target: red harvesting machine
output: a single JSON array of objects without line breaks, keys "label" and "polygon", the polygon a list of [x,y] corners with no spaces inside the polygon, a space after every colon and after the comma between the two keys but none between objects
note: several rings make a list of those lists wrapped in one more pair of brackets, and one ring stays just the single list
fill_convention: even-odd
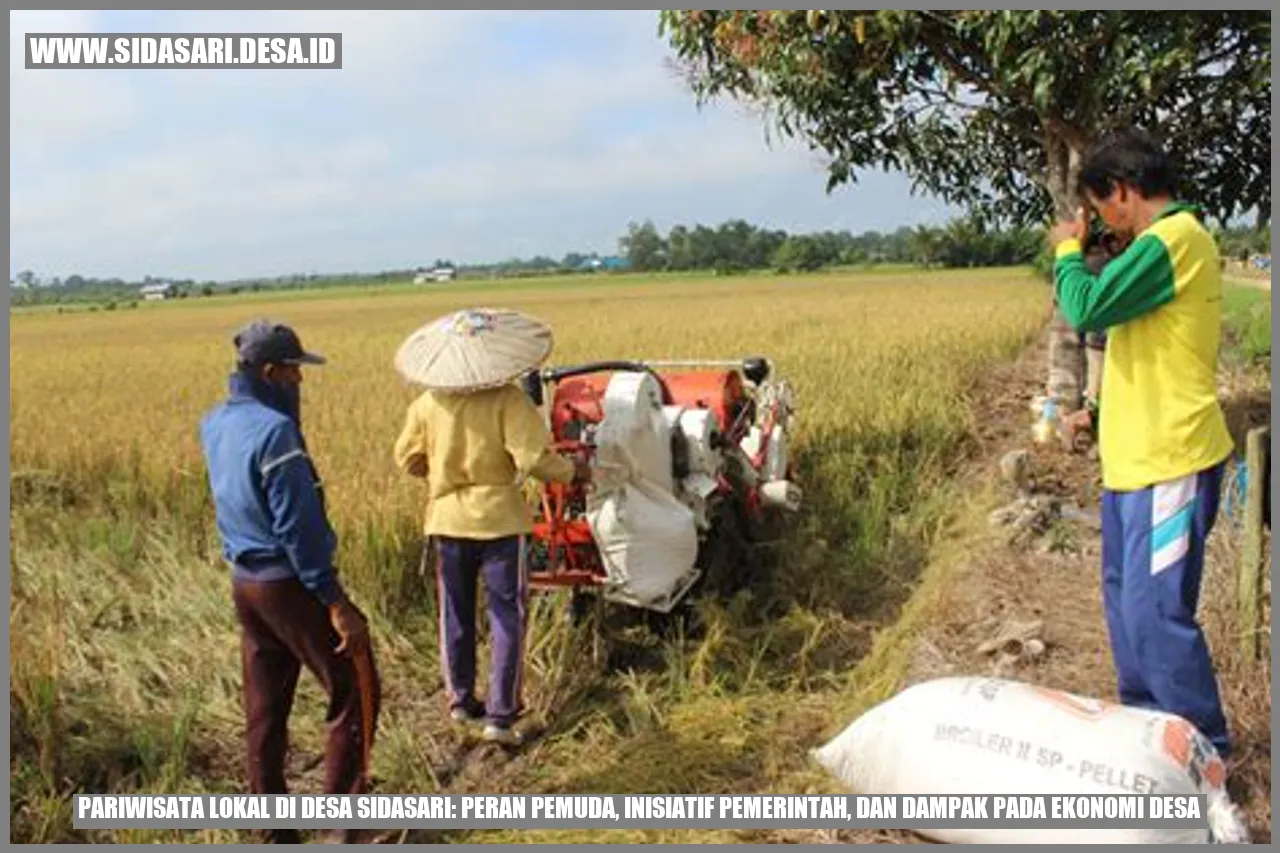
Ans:
[{"label": "red harvesting machine", "polygon": [[798,510],[801,494],[793,481],[788,439],[795,411],[791,386],[773,377],[773,363],[759,356],[738,361],[602,362],[544,369],[525,376],[524,389],[545,414],[558,451],[589,460],[594,474],[590,485],[549,485],[540,488],[529,577],[534,588],[600,592],[606,599],[661,613],[671,612],[706,573],[727,539],[754,539],[777,513]]}]

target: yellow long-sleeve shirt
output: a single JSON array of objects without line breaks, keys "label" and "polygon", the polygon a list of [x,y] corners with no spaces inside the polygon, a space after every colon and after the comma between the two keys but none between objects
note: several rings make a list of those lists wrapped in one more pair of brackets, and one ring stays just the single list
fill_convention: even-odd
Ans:
[{"label": "yellow long-sleeve shirt", "polygon": [[427,479],[428,502],[424,527],[425,535],[487,540],[532,532],[532,519],[521,489],[523,480],[530,476],[543,481],[571,482],[574,474],[574,463],[551,448],[551,436],[536,407],[519,387],[509,385],[472,394],[423,394],[409,407],[403,429],[394,446],[394,461],[405,473]]},{"label": "yellow long-sleeve shirt", "polygon": [[1197,208],[1172,203],[1097,277],[1086,269],[1079,240],[1066,240],[1056,248],[1056,295],[1066,318],[1078,331],[1108,331],[1101,392],[1099,444],[1105,488],[1114,491],[1137,490],[1202,471],[1230,457],[1234,445],[1217,397],[1216,374],[1221,332],[1222,284],[1218,251],[1211,233],[1202,225]]}]

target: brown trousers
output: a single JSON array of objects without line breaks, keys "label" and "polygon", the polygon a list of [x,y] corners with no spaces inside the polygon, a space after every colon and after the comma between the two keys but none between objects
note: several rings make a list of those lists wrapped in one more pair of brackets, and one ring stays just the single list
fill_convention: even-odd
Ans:
[{"label": "brown trousers", "polygon": [[301,668],[305,666],[319,680],[329,698],[326,720],[328,734],[325,758],[324,794],[360,794],[365,785],[363,730],[368,730],[372,742],[380,707],[381,689],[371,650],[368,655],[368,670],[371,675],[372,720],[364,721],[359,673],[350,655],[334,653],[340,641],[329,620],[327,608],[296,580],[268,582],[235,581],[233,596],[241,633],[244,711],[246,716],[247,766],[250,793],[259,795],[286,794],[285,761],[288,743],[287,722],[292,709]]}]

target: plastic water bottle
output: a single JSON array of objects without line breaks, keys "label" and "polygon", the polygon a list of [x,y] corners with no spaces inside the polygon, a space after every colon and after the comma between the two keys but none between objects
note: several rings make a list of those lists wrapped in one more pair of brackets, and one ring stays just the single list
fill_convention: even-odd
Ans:
[{"label": "plastic water bottle", "polygon": [[1040,417],[1032,429],[1035,440],[1039,443],[1044,444],[1061,434],[1061,420],[1056,401],[1047,398],[1041,407]]}]

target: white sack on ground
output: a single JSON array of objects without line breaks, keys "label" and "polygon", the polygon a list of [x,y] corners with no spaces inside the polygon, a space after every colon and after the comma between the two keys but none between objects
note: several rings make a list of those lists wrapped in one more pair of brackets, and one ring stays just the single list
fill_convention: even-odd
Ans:
[{"label": "white sack on ground", "polygon": [[1181,717],[1113,704],[1015,681],[980,677],[952,677],[916,684],[863,714],[830,742],[811,752],[816,761],[854,793],[872,795],[1089,795],[1106,794],[1207,795],[1212,836],[1205,830],[1169,828],[1111,830],[963,828],[919,831],[935,840],[953,843],[1179,843],[1248,842],[1248,833],[1241,814],[1231,803],[1223,786],[1226,768],[1211,744]]}]

